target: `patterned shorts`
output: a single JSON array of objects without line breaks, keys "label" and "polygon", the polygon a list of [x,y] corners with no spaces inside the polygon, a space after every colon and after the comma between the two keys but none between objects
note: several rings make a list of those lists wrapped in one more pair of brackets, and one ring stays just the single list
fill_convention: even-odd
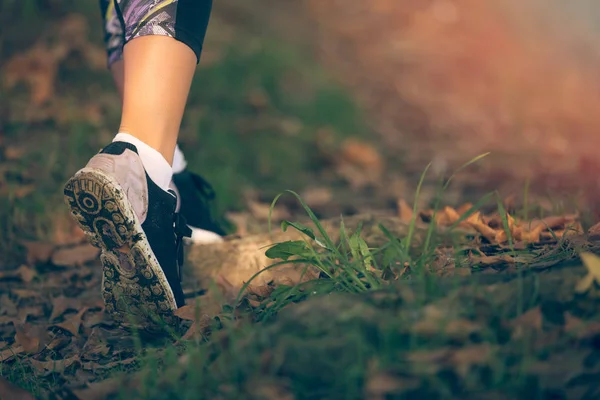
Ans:
[{"label": "patterned shorts", "polygon": [[123,54],[123,46],[132,39],[142,36],[151,35],[160,35],[172,37],[189,46],[195,53],[198,61],[199,61],[212,7],[212,0],[100,0],[104,31],[104,39],[108,55],[108,66],[121,59]]}]

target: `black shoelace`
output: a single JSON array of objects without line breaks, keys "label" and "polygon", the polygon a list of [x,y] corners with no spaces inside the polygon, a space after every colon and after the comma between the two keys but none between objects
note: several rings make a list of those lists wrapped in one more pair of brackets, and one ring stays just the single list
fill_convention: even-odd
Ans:
[{"label": "black shoelace", "polygon": [[178,273],[180,281],[182,280],[182,269],[184,261],[184,251],[183,238],[186,237],[191,238],[192,234],[192,231],[187,224],[185,218],[179,213],[174,213],[174,229],[176,237],[176,249],[177,253]]},{"label": "black shoelace", "polygon": [[[192,230],[188,225],[183,215],[179,212],[175,212],[177,201],[175,201],[173,211],[174,215],[173,220],[174,231],[176,240],[176,253],[178,269],[178,274],[180,282],[182,281],[182,272],[184,261],[184,249],[183,238],[186,237],[191,238],[192,234]],[[168,191],[175,197],[177,197],[176,193],[172,190]]]}]

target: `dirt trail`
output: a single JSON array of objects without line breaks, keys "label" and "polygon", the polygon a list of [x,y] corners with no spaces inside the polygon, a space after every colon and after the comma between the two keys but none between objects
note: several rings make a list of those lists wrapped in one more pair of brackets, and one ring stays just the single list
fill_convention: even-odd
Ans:
[{"label": "dirt trail", "polygon": [[320,60],[355,93],[371,117],[371,122],[392,159],[401,161],[402,173],[415,176],[431,160],[434,164],[434,170],[443,173],[482,153],[491,151],[492,155],[472,174],[463,176],[462,181],[481,190],[500,189],[506,193],[522,192],[527,179],[531,180],[531,188],[540,195],[550,193],[555,199],[565,195],[576,197],[582,189],[585,200],[594,204],[600,192],[597,176],[600,166],[596,159],[597,132],[600,126],[596,111],[600,105],[600,83],[597,78],[600,56],[597,50],[597,33],[592,33],[581,16],[588,14],[581,0],[570,6],[541,7],[539,2],[524,4],[517,1],[434,0],[421,2],[390,0],[366,0],[341,3],[335,0],[307,0],[300,3],[266,1],[259,7],[238,0],[225,0],[217,8],[265,31],[277,33],[315,50]]}]

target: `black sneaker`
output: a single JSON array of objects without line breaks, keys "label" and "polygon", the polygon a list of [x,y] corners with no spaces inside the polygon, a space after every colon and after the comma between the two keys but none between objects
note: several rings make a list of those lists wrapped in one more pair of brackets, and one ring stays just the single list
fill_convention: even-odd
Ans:
[{"label": "black sneaker", "polygon": [[183,263],[183,236],[191,236],[191,232],[179,213],[175,212],[177,201],[175,194],[161,189],[149,178],[138,155],[136,147],[126,142],[114,142],[103,149],[67,182],[64,189],[65,200],[78,224],[86,233],[93,244],[101,249],[101,260],[103,267],[102,293],[107,311],[125,325],[133,317],[136,325],[147,328],[156,326],[156,316],[170,324],[177,322],[172,312],[185,303],[181,282],[181,267]]},{"label": "black sneaker", "polygon": [[212,204],[215,197],[215,193],[212,187],[204,178],[185,169],[181,172],[173,175],[171,188],[176,192],[178,199],[178,210],[185,218],[188,225],[192,230],[192,235],[190,240],[194,243],[200,243],[204,244],[218,242],[222,241],[222,236],[226,236],[229,226],[228,222],[222,217],[217,217],[211,212],[214,208]]}]

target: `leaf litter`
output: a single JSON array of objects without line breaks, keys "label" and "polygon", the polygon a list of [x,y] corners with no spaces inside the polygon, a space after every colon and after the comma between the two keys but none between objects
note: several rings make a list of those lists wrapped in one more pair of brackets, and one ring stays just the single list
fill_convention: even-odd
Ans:
[{"label": "leaf litter", "polygon": [[[343,330],[360,333],[366,323],[382,335],[412,335],[428,345],[398,349],[392,365],[375,362],[386,350],[381,349],[373,353],[364,391],[375,399],[390,395],[427,393],[431,376],[453,375],[452,382],[444,381],[445,388],[458,394],[462,390],[484,390],[483,383],[473,385],[470,375],[496,366],[497,361],[514,357],[524,345],[534,350],[530,372],[554,390],[574,391],[545,376],[556,375],[561,366],[544,365],[543,353],[562,340],[578,346],[581,356],[570,361],[571,379],[588,373],[585,360],[593,354],[592,343],[600,333],[600,323],[594,319],[599,263],[593,242],[585,242],[589,251],[581,255],[583,264],[561,265],[574,257],[551,259],[554,266],[548,274],[524,277],[523,289],[519,293],[507,274],[476,274],[467,278],[457,273],[446,274],[449,270],[490,271],[504,272],[511,265],[534,266],[558,248],[581,236],[582,228],[576,215],[548,217],[530,222],[508,215],[505,224],[499,214],[472,213],[457,224],[472,208],[469,204],[456,208],[446,207],[436,214],[429,211],[418,213],[417,225],[422,228],[434,220],[440,233],[460,228],[468,268],[456,268],[452,247],[436,249],[437,264],[430,265],[430,273],[441,276],[455,276],[459,283],[440,287],[431,298],[424,299],[414,284],[406,284],[415,267],[409,263],[401,264],[386,288],[361,295],[330,294],[325,301],[306,295],[308,289],[298,287],[297,292],[304,301],[279,308],[277,320],[258,329],[239,345],[238,353],[253,342],[267,341],[259,356],[266,371],[274,367],[274,362],[297,345],[284,338],[316,334],[325,341],[332,340],[329,332],[343,329],[337,324],[348,324]],[[0,324],[1,340],[0,357],[8,368],[18,362],[30,366],[37,379],[53,379],[59,388],[78,398],[102,398],[120,386],[106,379],[112,371],[136,371],[139,359],[132,334],[115,325],[104,313],[99,297],[100,271],[96,252],[89,251],[83,245],[70,243],[47,248],[46,244],[35,245],[32,241],[26,246],[28,263],[0,273],[0,316],[8,322]],[[246,281],[245,295],[236,303],[239,285],[222,275],[215,280],[216,286],[177,311],[185,330],[176,345],[183,346],[187,341],[217,343],[226,340],[221,327],[229,320],[253,320],[290,294],[289,288],[325,280],[313,274],[307,282],[304,275],[283,266],[282,273],[264,284]],[[271,383],[263,377],[248,378],[261,383],[264,396],[286,398],[291,391],[283,381]],[[315,368],[284,357],[282,366],[291,380]],[[357,251],[350,257],[365,258],[373,246],[368,225],[364,223],[365,247],[355,243]],[[400,200],[397,220],[404,224],[413,219],[412,206]],[[301,350],[313,361],[328,356],[314,353],[315,349],[304,346]],[[139,383],[137,372],[127,378],[125,387],[134,390]],[[286,223],[313,238],[317,238],[307,225]],[[507,230],[513,235],[512,248],[500,233]],[[513,253],[518,248],[528,249],[529,255]],[[368,264],[373,270],[379,259],[373,257]],[[221,358],[235,357],[224,348]],[[514,377],[516,372],[509,368],[505,376]],[[552,231],[565,233],[561,235],[544,235]],[[517,298],[525,296],[519,310]],[[75,255],[55,257],[68,251]],[[341,310],[346,310],[343,318],[336,317]],[[572,228],[578,235],[565,234]],[[343,340],[335,346],[347,346]],[[482,291],[492,295],[483,298]]]}]

